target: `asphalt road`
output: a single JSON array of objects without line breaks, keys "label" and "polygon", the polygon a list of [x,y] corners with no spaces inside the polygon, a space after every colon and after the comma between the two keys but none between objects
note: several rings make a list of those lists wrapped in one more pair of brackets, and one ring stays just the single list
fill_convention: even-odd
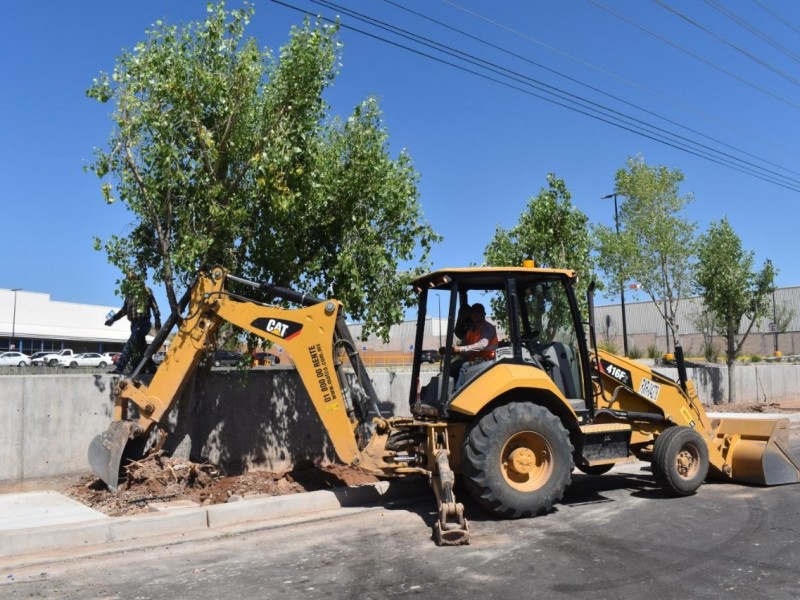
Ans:
[{"label": "asphalt road", "polygon": [[[800,594],[800,485],[762,488],[707,482],[692,498],[665,498],[655,487],[646,466],[628,464],[598,478],[576,474],[563,502],[549,516],[517,521],[493,520],[466,501],[473,543],[465,547],[438,548],[431,542],[429,526],[433,523],[433,501],[387,507],[322,522],[29,567],[1,573],[0,596],[7,598],[192,598],[197,600],[223,598],[353,598],[361,600],[414,597],[473,599],[541,598],[632,599],[794,599]],[[791,445],[800,453],[796,437]]]}]

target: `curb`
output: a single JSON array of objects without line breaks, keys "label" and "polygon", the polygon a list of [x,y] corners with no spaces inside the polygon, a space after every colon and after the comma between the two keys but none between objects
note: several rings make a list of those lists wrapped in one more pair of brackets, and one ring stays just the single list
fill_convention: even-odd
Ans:
[{"label": "curb", "polygon": [[[0,560],[12,559],[17,564],[42,560],[41,554],[67,552],[74,558],[76,552],[83,554],[99,554],[126,546],[140,548],[161,538],[161,543],[179,543],[210,535],[224,535],[233,529],[237,532],[258,529],[267,529],[312,520],[327,519],[360,510],[371,510],[398,500],[409,500],[424,493],[429,487],[427,480],[421,478],[413,480],[382,481],[372,484],[280,496],[245,498],[239,501],[202,507],[176,508],[124,517],[110,517],[103,515],[97,519],[76,523],[35,527],[0,532]],[[341,509],[353,509],[343,513]]]}]

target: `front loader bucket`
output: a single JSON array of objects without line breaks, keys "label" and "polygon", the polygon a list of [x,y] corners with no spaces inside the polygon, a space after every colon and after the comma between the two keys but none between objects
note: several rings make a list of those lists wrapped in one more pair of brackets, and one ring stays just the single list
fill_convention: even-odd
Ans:
[{"label": "front loader bucket", "polygon": [[717,446],[725,460],[725,471],[724,475],[737,482],[768,486],[800,483],[800,462],[790,453],[788,441],[789,425],[788,419],[723,418],[712,422]]},{"label": "front loader bucket", "polygon": [[141,427],[135,422],[129,421],[113,421],[105,432],[95,437],[90,444],[88,451],[88,457],[89,463],[94,473],[107,484],[110,491],[116,492],[119,485],[121,470],[123,466],[123,455],[128,460],[139,458],[133,455],[142,453],[147,436],[137,439]]}]

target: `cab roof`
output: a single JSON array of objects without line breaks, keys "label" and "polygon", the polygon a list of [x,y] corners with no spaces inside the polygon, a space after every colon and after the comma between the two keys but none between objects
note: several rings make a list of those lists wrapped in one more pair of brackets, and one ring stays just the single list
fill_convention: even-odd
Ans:
[{"label": "cab roof", "polygon": [[436,289],[448,287],[453,280],[465,283],[472,287],[478,287],[489,289],[503,287],[503,282],[509,278],[514,278],[522,283],[548,277],[573,279],[577,276],[573,270],[529,267],[470,267],[466,268],[446,268],[433,271],[413,280],[410,284],[417,290],[428,288]]}]

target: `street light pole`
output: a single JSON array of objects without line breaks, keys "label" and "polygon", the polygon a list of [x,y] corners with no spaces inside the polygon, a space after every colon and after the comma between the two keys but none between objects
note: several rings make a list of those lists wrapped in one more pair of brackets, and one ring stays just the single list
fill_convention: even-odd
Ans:
[{"label": "street light pole", "polygon": [[775,291],[775,287],[773,286],[772,294],[773,312],[774,339],[774,356],[779,356],[778,336],[779,332],[778,329],[777,312],[776,308]]},{"label": "street light pole", "polygon": [[[620,273],[620,292],[622,317],[623,339],[623,346],[624,356],[628,357],[628,350],[627,329],[625,304],[624,285],[624,281]],[[613,193],[600,198],[604,199],[614,198],[615,219],[616,233],[618,237],[620,233],[617,198],[618,193]]]},{"label": "street light pole", "polygon": [[12,327],[10,349],[14,349],[15,327],[16,306],[17,300],[17,292],[22,290],[20,288],[16,288],[11,290],[14,294],[13,310],[12,317]]}]

